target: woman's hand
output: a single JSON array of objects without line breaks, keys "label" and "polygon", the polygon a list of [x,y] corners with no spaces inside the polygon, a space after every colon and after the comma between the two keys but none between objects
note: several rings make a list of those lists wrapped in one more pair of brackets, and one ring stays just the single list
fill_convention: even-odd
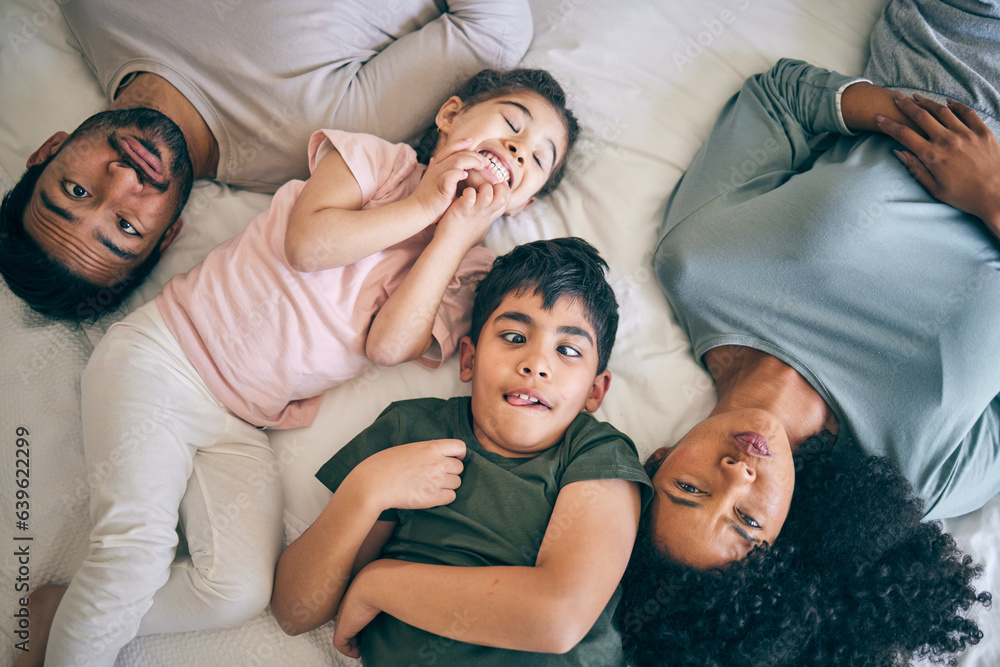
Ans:
[{"label": "woman's hand", "polygon": [[915,94],[912,99],[897,92],[896,104],[920,129],[922,134],[882,116],[875,117],[880,129],[910,150],[895,152],[917,181],[921,183],[932,196],[960,210],[979,217],[996,237],[1000,238],[1000,143],[976,113],[966,105],[950,100],[946,106]]}]

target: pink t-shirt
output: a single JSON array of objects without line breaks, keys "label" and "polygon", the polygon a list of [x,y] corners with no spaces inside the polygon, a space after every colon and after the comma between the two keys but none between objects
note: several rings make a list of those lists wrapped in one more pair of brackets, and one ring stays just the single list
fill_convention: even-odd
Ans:
[{"label": "pink t-shirt", "polygon": [[[433,226],[404,241],[342,268],[306,273],[291,268],[285,258],[284,241],[291,208],[306,183],[293,180],[276,191],[270,208],[257,216],[243,233],[218,246],[194,270],[169,280],[156,302],[166,323],[213,394],[240,418],[259,426],[294,428],[312,423],[326,390],[358,375],[371,364],[365,355],[365,343],[371,320],[390,295],[396,289],[433,236]],[[325,130],[314,133],[309,144],[310,172],[333,147],[340,152],[360,185],[366,210],[404,198],[414,190],[426,167],[417,163],[413,149],[404,144],[392,144],[371,135]],[[432,328],[434,343],[419,363],[430,368],[439,366],[469,329],[474,290],[493,262],[492,252],[478,245],[467,254],[444,296]]]}]

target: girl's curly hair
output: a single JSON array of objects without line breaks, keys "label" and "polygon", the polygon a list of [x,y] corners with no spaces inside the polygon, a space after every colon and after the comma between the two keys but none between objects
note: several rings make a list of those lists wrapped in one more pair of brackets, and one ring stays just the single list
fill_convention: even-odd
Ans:
[{"label": "girl's curly hair", "polygon": [[629,662],[637,667],[660,665],[803,667],[904,665],[917,656],[945,664],[983,636],[973,616],[977,607],[990,607],[991,594],[976,591],[971,582],[983,571],[936,522],[921,522],[923,502],[913,496],[910,486],[890,459],[866,456],[851,441],[834,443],[828,433],[808,439],[795,454],[796,483],[788,518],[774,545],[755,548],[746,558],[723,569],[697,571],[671,561],[655,547],[646,515],[623,583],[624,591],[619,610],[623,642]]}]

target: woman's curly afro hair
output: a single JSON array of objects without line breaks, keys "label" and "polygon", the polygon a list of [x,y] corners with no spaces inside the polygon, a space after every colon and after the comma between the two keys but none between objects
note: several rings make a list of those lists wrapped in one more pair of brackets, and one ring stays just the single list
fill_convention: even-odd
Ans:
[{"label": "woman's curly afro hair", "polygon": [[829,433],[809,439],[797,451],[795,489],[787,521],[773,546],[755,548],[747,558],[724,569],[696,571],[667,559],[653,545],[646,516],[623,582],[624,594],[618,610],[626,655],[634,666],[661,665],[803,667],[904,665],[917,656],[943,664],[983,637],[972,612],[991,603],[990,593],[976,591],[971,583],[982,571],[935,522],[922,522],[922,502],[912,496],[911,487],[889,459],[866,456],[849,441],[833,444]]}]

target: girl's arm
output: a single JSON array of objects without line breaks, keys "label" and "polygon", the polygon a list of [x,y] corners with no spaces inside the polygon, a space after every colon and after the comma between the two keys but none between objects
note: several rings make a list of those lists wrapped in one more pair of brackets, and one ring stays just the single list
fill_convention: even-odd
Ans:
[{"label": "girl's arm", "polygon": [[575,482],[565,486],[560,492],[534,566],[451,567],[378,559],[361,570],[342,600],[335,629],[334,644],[343,654],[358,657],[357,635],[380,611],[424,630],[464,642],[534,652],[563,653],[573,648],[591,629],[615,591],[628,562],[636,534],[640,510],[639,485],[620,479]]},{"label": "girl's arm", "polygon": [[366,356],[376,365],[390,366],[421,357],[429,348],[432,342],[432,331],[437,312],[448,286],[468,251],[483,241],[493,221],[502,215],[509,200],[510,190],[506,182],[494,186],[484,185],[477,190],[468,187],[449,207],[441,219],[431,241],[418,258],[411,270],[374,317],[366,341]]},{"label": "girl's arm", "polygon": [[460,440],[435,440],[391,447],[368,457],[347,475],[317,520],[282,553],[277,566],[271,602],[272,612],[285,633],[293,635],[313,629],[333,618],[352,576],[365,565],[376,558],[392,533],[395,522],[378,520],[382,511],[392,508],[405,509],[423,509],[453,502],[459,484],[465,445]]},{"label": "girl's arm", "polygon": [[357,180],[339,152],[333,149],[319,163],[292,207],[285,240],[285,255],[292,268],[301,271],[317,271],[349,265],[380,250],[407,239],[438,220],[454,199],[457,184],[468,176],[466,169],[483,168],[485,157],[463,149],[447,156],[438,163],[429,165],[417,188],[407,198],[379,207],[363,210],[362,192]]}]

